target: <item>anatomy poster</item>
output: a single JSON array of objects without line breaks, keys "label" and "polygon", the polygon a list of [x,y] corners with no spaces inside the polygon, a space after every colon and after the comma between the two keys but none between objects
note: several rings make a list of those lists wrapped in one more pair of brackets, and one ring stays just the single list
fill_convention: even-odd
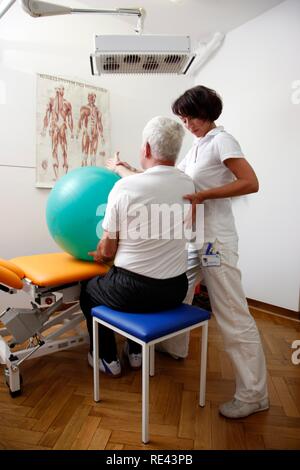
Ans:
[{"label": "anatomy poster", "polygon": [[109,97],[107,90],[82,83],[51,76],[38,74],[37,79],[37,148],[36,187],[52,187],[59,178],[74,168],[85,166],[104,166],[106,159],[110,157]]}]

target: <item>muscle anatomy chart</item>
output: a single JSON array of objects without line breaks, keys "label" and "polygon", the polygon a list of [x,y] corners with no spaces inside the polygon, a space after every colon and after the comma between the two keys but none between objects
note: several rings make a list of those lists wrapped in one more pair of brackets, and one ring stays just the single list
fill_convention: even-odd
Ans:
[{"label": "muscle anatomy chart", "polygon": [[37,157],[36,186],[41,187],[52,187],[58,179],[72,169],[81,166],[103,166],[106,159],[110,157],[109,99],[107,90],[62,78],[39,74],[37,78]]}]

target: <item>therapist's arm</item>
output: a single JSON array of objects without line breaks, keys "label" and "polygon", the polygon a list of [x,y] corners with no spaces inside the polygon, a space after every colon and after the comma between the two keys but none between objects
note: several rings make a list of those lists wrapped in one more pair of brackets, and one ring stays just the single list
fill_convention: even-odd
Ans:
[{"label": "therapist's arm", "polygon": [[259,183],[256,175],[253,169],[246,159],[242,158],[228,158],[223,162],[236,178],[236,180],[223,186],[212,188],[195,193],[185,195],[184,198],[190,201],[192,205],[192,219],[194,222],[196,215],[196,208],[197,204],[200,204],[209,199],[215,199],[232,197],[244,195],[257,192],[259,189]]},{"label": "therapist's arm", "polygon": [[225,185],[201,191],[197,193],[186,195],[185,198],[190,200],[193,203],[201,203],[208,199],[214,199],[232,197],[244,195],[257,192],[259,189],[259,183],[256,175],[253,169],[246,159],[242,158],[229,158],[224,161],[224,163],[227,167],[235,176],[236,180]]},{"label": "therapist's arm", "polygon": [[103,235],[97,246],[96,251],[89,252],[88,254],[93,257],[95,262],[100,263],[106,263],[114,259],[116,253],[118,248],[119,238],[118,233],[112,233],[104,230]]}]

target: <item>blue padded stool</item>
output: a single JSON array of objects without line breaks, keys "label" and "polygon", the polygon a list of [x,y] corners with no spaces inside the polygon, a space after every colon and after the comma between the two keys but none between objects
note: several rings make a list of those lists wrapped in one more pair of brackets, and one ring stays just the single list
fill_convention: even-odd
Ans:
[{"label": "blue padded stool", "polygon": [[208,321],[211,313],[203,309],[185,304],[181,304],[180,306],[174,309],[151,313],[128,313],[111,309],[105,306],[99,306],[92,309],[93,321],[93,340],[94,348],[93,357],[94,379],[94,399],[96,402],[100,401],[99,390],[99,355],[98,332],[97,324],[99,323],[128,338],[142,345],[142,441],[146,444],[149,440],[148,432],[149,410],[149,375],[154,376],[154,348],[155,344],[198,327],[202,327],[201,355],[200,372],[200,384],[199,405],[203,407],[205,403],[206,372],[207,354]]}]

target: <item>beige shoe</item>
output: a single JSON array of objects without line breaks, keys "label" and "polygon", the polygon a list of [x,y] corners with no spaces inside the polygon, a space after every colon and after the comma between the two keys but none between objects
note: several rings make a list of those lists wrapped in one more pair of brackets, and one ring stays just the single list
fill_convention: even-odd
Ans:
[{"label": "beige shoe", "polygon": [[259,402],[251,403],[244,402],[234,398],[234,399],[219,406],[219,412],[224,416],[228,418],[243,418],[255,413],[269,409],[269,401],[267,398]]}]

